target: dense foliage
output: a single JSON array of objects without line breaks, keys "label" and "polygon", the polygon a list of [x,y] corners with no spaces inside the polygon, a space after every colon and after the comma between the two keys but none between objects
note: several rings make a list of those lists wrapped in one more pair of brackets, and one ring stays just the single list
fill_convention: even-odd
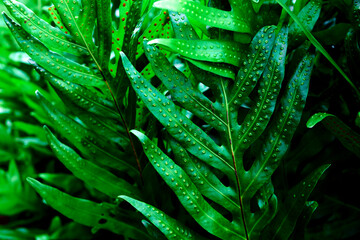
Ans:
[{"label": "dense foliage", "polygon": [[2,0],[3,20],[0,26],[2,37],[0,67],[0,239],[282,239],[352,239],[360,236],[360,198],[354,194],[359,176],[360,136],[357,132],[360,125],[359,100],[359,52],[360,0],[339,0],[327,2],[319,0],[274,1],[258,0],[203,1],[195,0],[88,0],[17,1]]}]

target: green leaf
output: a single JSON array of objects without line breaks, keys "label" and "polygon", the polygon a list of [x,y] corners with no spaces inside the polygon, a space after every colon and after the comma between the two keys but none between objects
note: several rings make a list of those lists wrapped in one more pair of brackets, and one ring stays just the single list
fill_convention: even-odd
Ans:
[{"label": "green leaf", "polygon": [[[96,129],[98,134],[115,142],[120,145],[124,150],[129,146],[129,139],[126,135],[126,130],[123,126],[122,122],[120,122],[121,117],[118,112],[114,111],[115,106],[108,96],[103,94],[95,88],[89,88],[67,81],[66,82],[59,79],[45,70],[39,67],[37,67],[38,72],[50,83],[49,87],[54,87],[55,90],[53,95],[59,95],[59,101],[65,104],[68,109],[76,116],[80,119],[82,123],[90,129]],[[41,122],[49,125],[49,122]],[[51,122],[50,126],[52,126]]]},{"label": "green leaf", "polygon": [[27,211],[35,212],[39,210],[36,196],[32,190],[28,185],[24,184],[22,176],[16,163],[14,160],[10,160],[8,170],[6,173],[3,169],[0,169],[0,215],[7,216],[11,216]]},{"label": "green leaf", "polygon": [[222,114],[222,108],[219,104],[215,104],[212,102],[198,90],[193,87],[190,80],[176,68],[172,66],[165,56],[155,47],[147,45],[145,40],[144,45],[145,53],[153,68],[155,73],[170,92],[172,97],[180,103],[185,109],[191,109],[194,114],[219,131],[225,131],[226,127],[226,123],[224,119],[224,114]]},{"label": "green leaf", "polygon": [[181,143],[183,147],[203,161],[207,162],[210,165],[226,173],[230,176],[233,176],[233,167],[229,163],[230,155],[224,147],[220,147],[201,129],[179,111],[176,108],[174,103],[168,99],[160,92],[147,80],[141,76],[131,64],[125,55],[122,52],[121,55],[125,70],[135,91],[149,110],[165,127],[172,136]]},{"label": "green leaf", "polygon": [[230,65],[219,63],[211,63],[203,61],[199,61],[193,60],[189,58],[183,57],[185,60],[190,62],[197,67],[205,71],[213,73],[217,75],[235,80],[235,73],[231,67]]},{"label": "green leaf", "polygon": [[[299,15],[297,14],[301,11],[308,1],[309,0],[297,0],[294,4],[294,6],[293,11],[295,15]],[[293,19],[290,19],[289,21],[290,25],[293,21]]]},{"label": "green leaf", "polygon": [[129,140],[125,133],[126,131],[119,119],[121,119],[120,115],[115,109],[114,103],[98,91],[67,81],[63,81],[50,74],[44,70],[40,69],[42,75],[49,81],[68,108],[90,129],[97,129],[99,134],[115,142],[125,149],[129,144]]},{"label": "green leaf", "polygon": [[168,157],[150,140],[143,134],[133,129],[131,133],[135,134],[143,145],[143,148],[150,162],[155,169],[177,196],[184,207],[189,213],[205,230],[218,237],[225,239],[245,239],[243,229],[237,225],[231,223],[218,212],[204,199],[199,191],[185,172]]},{"label": "green leaf", "polygon": [[352,23],[352,24],[356,30],[359,30],[360,26],[360,19],[359,15],[360,11],[360,2],[357,0],[353,0],[355,1],[348,1],[344,3],[348,6],[346,7],[350,6],[351,7],[347,9],[349,13],[348,14],[350,15],[350,19]]},{"label": "green leaf", "polygon": [[66,34],[70,33],[69,32],[68,29],[64,27],[64,24],[63,24],[61,19],[57,11],[55,6],[53,4],[52,6],[48,8],[49,16],[52,19],[54,24],[60,28],[60,30]]},{"label": "green leaf", "polygon": [[149,80],[155,76],[155,73],[153,69],[152,68],[151,64],[149,62],[149,64],[145,66],[143,70],[141,71],[141,75],[145,76],[143,77],[146,78],[148,80]]},{"label": "green leaf", "polygon": [[55,129],[64,137],[68,139],[84,156],[102,166],[109,167],[122,171],[127,171],[131,174],[135,174],[137,171],[135,167],[124,159],[128,158],[125,153],[113,147],[112,146],[107,139],[102,137],[89,129],[87,129],[62,113],[51,105],[39,92],[36,93],[41,105],[47,113],[49,117],[52,121]]},{"label": "green leaf", "polygon": [[171,11],[169,15],[170,17],[174,32],[177,39],[194,40],[198,40],[199,38],[196,32],[188,20],[185,14]]},{"label": "green leaf", "polygon": [[93,30],[95,23],[95,0],[82,1],[83,9],[79,1],[61,0],[52,0],[53,3],[57,10],[62,21],[69,31],[71,36],[73,37],[76,42],[84,46],[88,49],[91,55],[90,49],[93,50],[94,44],[92,40],[92,36]]},{"label": "green leaf", "polygon": [[91,90],[81,85],[68,81],[63,81],[53,75],[46,72],[41,72],[59,94],[63,98],[67,98],[71,103],[76,105],[82,109],[93,114],[107,118],[116,119],[120,118],[119,114],[120,113],[116,112],[114,103],[104,96],[99,92],[95,90]]},{"label": "green leaf", "polygon": [[157,38],[170,38],[172,35],[173,31],[169,21],[167,21],[167,13],[165,10],[164,12],[160,11],[158,15],[153,18],[149,25],[144,31],[138,40],[138,43],[136,55],[136,59],[137,59],[142,56],[143,52],[144,54],[143,44],[142,44],[145,39],[149,39],[151,40]]},{"label": "green leaf", "polygon": [[75,177],[75,176],[71,174],[53,173],[41,173],[37,176],[42,179],[46,182],[49,183],[54,186],[65,190],[65,192],[70,193],[70,194],[76,192],[80,191],[83,187],[83,185],[80,180]]},{"label": "green leaf", "polygon": [[152,223],[169,239],[203,239],[200,237],[190,229],[185,226],[175,219],[170,217],[160,210],[150,205],[132,198],[127,196],[120,196],[118,197],[125,200],[128,202],[135,208],[145,216],[146,216],[148,220]]},{"label": "green leaf", "polygon": [[[96,16],[97,23],[98,39],[98,60],[100,65],[102,69],[108,69],[108,65],[109,63],[112,45],[111,39],[112,35],[111,31],[108,30],[112,28],[111,10],[110,6],[111,2],[110,0],[96,0],[96,11],[97,9]],[[105,74],[109,73],[107,70]]]},{"label": "green leaf", "polygon": [[41,127],[37,125],[31,124],[25,122],[15,121],[17,122],[13,122],[13,124],[14,128],[25,132],[26,134],[31,135],[36,135],[37,138],[42,141],[46,141],[45,135],[43,133]]},{"label": "green leaf", "polygon": [[320,15],[322,0],[310,0],[308,4],[303,8],[302,9],[297,16],[300,21],[301,21],[302,25],[303,26],[299,26],[296,22],[293,22],[289,27],[289,38],[292,46],[296,45],[300,43],[306,39],[306,37],[302,29],[302,27],[306,28],[307,31],[311,32],[315,25]]},{"label": "green leaf", "polygon": [[138,34],[134,34],[136,27],[138,23],[138,20],[141,16],[141,12],[142,0],[135,0],[132,4],[129,10],[129,14],[127,20],[127,22],[125,28],[125,33],[123,41],[123,46],[122,51],[126,53],[129,57],[132,63],[135,59],[135,54],[137,49],[138,41]]},{"label": "green leaf", "polygon": [[255,86],[258,80],[264,71],[271,53],[272,48],[274,44],[275,38],[275,28],[271,26],[263,28],[256,34],[251,43],[247,52],[247,56],[241,65],[236,77],[235,84],[236,87],[232,89],[231,96],[232,96],[229,101],[229,105],[241,105],[251,92]]},{"label": "green leaf", "polygon": [[115,61],[110,63],[109,67],[111,72],[111,70],[116,73],[117,71],[117,64],[119,60],[120,57],[119,52],[121,50],[124,43],[124,38],[126,26],[127,21],[130,7],[133,3],[131,1],[121,0],[119,7],[120,15],[120,19],[118,28],[114,27],[113,25],[112,32],[112,50],[115,54]]},{"label": "green leaf", "polygon": [[[142,4],[142,0],[135,0],[131,5],[128,14],[126,22],[126,26],[124,26],[125,34],[124,32],[123,42],[121,50],[127,53],[129,57],[131,63],[135,64],[136,58],[136,54],[138,43],[138,38],[140,33],[139,29],[141,28],[142,21],[138,21],[140,18],[141,8]],[[126,74],[122,64],[121,63],[119,53],[120,49],[115,50],[116,60],[116,71],[115,80],[110,83],[114,92],[116,99],[122,99],[123,96],[125,96],[127,90],[130,85],[125,76]],[[133,91],[129,87],[130,93],[128,99],[136,100]],[[134,111],[130,111],[129,116],[133,116]],[[123,4],[129,4],[128,2]],[[129,109],[132,110],[133,108]]]},{"label": "green leaf", "polygon": [[297,240],[301,240],[305,238],[306,228],[313,214],[317,208],[319,204],[317,202],[313,201],[307,201],[303,210],[299,217],[295,227],[294,231],[292,235],[292,239]]},{"label": "green leaf", "polygon": [[156,39],[148,42],[149,45],[153,44],[157,44],[173,52],[178,53],[185,57],[192,59],[197,60],[212,62],[219,62],[231,64],[235,66],[240,66],[241,59],[245,56],[245,54],[241,46],[237,43],[229,41],[219,40],[193,40],[171,39]]},{"label": "green leaf", "polygon": [[297,17],[297,16],[293,14],[289,8],[280,0],[276,0],[276,1],[290,16],[294,21],[295,23],[299,25],[301,29],[309,40],[325,57],[339,72],[350,85],[354,90],[358,96],[359,97],[360,97],[360,93],[358,89],[357,88],[346,74],[338,65],[329,54],[322,46],[312,34],[307,29]]},{"label": "green leaf", "polygon": [[100,87],[104,86],[104,81],[100,77],[93,74],[88,67],[81,65],[70,60],[56,53],[50,51],[40,42],[22,29],[22,27],[14,22],[12,22],[10,18],[4,14],[4,18],[6,23],[16,39],[19,44],[29,55],[35,61],[40,65],[51,73],[55,75],[60,77],[65,80],[70,80],[75,83],[91,86],[95,86]]},{"label": "green leaf", "polygon": [[259,11],[261,7],[264,3],[266,0],[253,0],[251,1],[254,11],[257,13],[259,13]]},{"label": "green leaf", "polygon": [[45,125],[46,136],[48,140],[50,146],[57,157],[76,177],[82,180],[86,183],[112,198],[115,198],[119,195],[125,194],[131,196],[137,197],[141,196],[141,195],[138,189],[121,178],[117,177],[110,172],[98,166],[93,163],[82,158],[72,149],[59,141]]},{"label": "green leaf", "polygon": [[[257,193],[254,197],[253,201],[259,209],[259,210],[252,214],[247,215],[249,219],[247,223],[249,227],[248,228],[248,232],[249,236],[253,239],[262,239],[261,231],[268,225],[270,221],[274,218],[278,211],[278,200],[274,192],[274,188],[270,180],[269,182],[264,185]],[[250,210],[248,205],[246,212],[251,212],[251,208]],[[249,203],[245,203],[248,201],[245,201],[244,204],[249,205]]]},{"label": "green leaf", "polygon": [[280,101],[279,109],[274,116],[274,120],[268,129],[262,141],[263,143],[261,147],[262,151],[258,154],[253,164],[250,169],[244,177],[242,183],[242,197],[245,199],[251,199],[259,188],[265,184],[270,178],[279,165],[282,158],[285,154],[288,148],[294,133],[300,121],[307,96],[311,72],[313,64],[313,56],[305,56],[299,64],[298,67],[289,82],[285,92]]},{"label": "green leaf", "polygon": [[[56,50],[62,52],[67,52],[76,55],[88,54],[86,49],[82,46],[75,43],[69,35],[64,33],[60,28],[53,27],[48,23],[40,18],[35,13],[20,2],[12,0],[3,0],[4,4],[12,15],[23,28],[25,30],[30,34],[37,37],[39,39],[43,40],[43,42],[48,48],[52,50]],[[57,22],[56,20],[53,22]]]},{"label": "green leaf", "polygon": [[330,165],[325,165],[320,167],[313,172],[297,185],[288,192],[288,196],[285,201],[281,209],[277,215],[272,222],[271,222],[263,233],[264,239],[288,239],[294,229],[297,220],[305,206],[307,200],[318,181],[322,175]]},{"label": "green leaf", "polygon": [[155,239],[164,240],[166,240],[166,238],[164,234],[162,234],[160,230],[159,230],[152,224],[146,220],[142,220],[142,223],[151,237]]},{"label": "green leaf", "polygon": [[287,28],[283,28],[279,33],[275,41],[275,45],[271,53],[268,63],[265,68],[259,83],[258,93],[254,107],[250,109],[239,129],[236,129],[235,136],[238,136],[237,141],[239,143],[235,151],[238,149],[243,152],[260,136],[270,120],[270,118],[274,111],[277,97],[278,96],[285,73],[285,62],[287,47]]},{"label": "green leaf", "polygon": [[99,204],[88,200],[73,197],[52,187],[43,184],[32,178],[27,178],[27,180],[30,184],[46,202],[47,204],[67,217],[77,222],[86,226],[93,227],[93,231],[96,231],[100,229],[104,229],[126,236],[136,239],[149,239],[148,235],[144,232],[143,228],[136,226],[134,222],[129,221],[128,213],[114,205],[103,203]]},{"label": "green leaf", "polygon": [[334,115],[325,113],[318,113],[314,114],[309,120],[308,118],[307,124],[306,124],[308,128],[312,128],[317,124],[323,120],[327,117],[334,117]]},{"label": "green leaf", "polygon": [[203,195],[217,203],[230,211],[238,211],[240,207],[237,201],[237,194],[231,187],[227,187],[223,185],[216,175],[212,172],[210,167],[204,163],[196,159],[187,153],[188,152],[172,139],[171,138],[169,142],[175,157],[176,163],[185,171],[192,181]]},{"label": "green leaf", "polygon": [[344,147],[345,147],[352,152],[357,156],[360,157],[360,135],[353,130],[347,125],[334,115],[326,113],[316,113],[309,119],[307,123],[307,127],[310,128],[314,127],[317,123],[322,122],[325,127],[340,140]]},{"label": "green leaf", "polygon": [[194,1],[180,0],[169,0],[165,1],[159,1],[155,2],[153,6],[159,8],[164,8],[173,11],[184,13],[189,18],[193,19],[197,23],[233,31],[246,33],[250,33],[250,28],[248,24],[243,17],[235,13],[221,10],[209,7],[203,6],[199,3]]},{"label": "green leaf", "polygon": [[32,240],[35,238],[36,234],[36,233],[31,232],[27,231],[24,231],[24,228],[18,228],[18,229],[11,230],[13,229],[0,229],[0,238],[4,239],[17,240]]}]

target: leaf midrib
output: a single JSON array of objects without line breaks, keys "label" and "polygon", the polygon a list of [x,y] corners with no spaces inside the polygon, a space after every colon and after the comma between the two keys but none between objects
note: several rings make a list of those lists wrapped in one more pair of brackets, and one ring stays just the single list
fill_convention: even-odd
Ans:
[{"label": "leaf midrib", "polygon": [[230,198],[217,188],[208,180],[208,178],[203,175],[203,172],[198,169],[196,165],[192,160],[191,158],[191,161],[195,168],[199,170],[198,171],[199,175],[201,175],[203,180],[212,188],[222,196],[229,202],[237,208],[239,208],[241,207]]},{"label": "leaf midrib", "polygon": [[251,235],[251,234],[254,229],[258,224],[265,216],[266,212],[267,214],[269,209],[267,208],[265,212],[265,213],[262,214],[260,218],[257,219],[257,220],[253,225],[249,232],[250,237]]},{"label": "leaf midrib", "polygon": [[136,151],[135,147],[133,142],[126,122],[120,110],[119,104],[118,103],[107,80],[106,80],[104,72],[90,48],[83,35],[78,25],[76,20],[73,15],[71,10],[70,10],[66,0],[64,0],[64,2],[66,6],[69,11],[71,16],[74,21],[75,25],[78,30],[79,34],[81,37],[93,60],[95,64],[98,68],[103,78],[102,80],[105,82],[115,104],[117,110],[123,123],[126,130],[127,135],[129,139],[132,150],[134,154],[140,175],[141,179],[142,177],[142,172],[139,160]]},{"label": "leaf midrib", "polygon": [[[203,108],[209,113],[217,119],[224,125],[227,127],[228,127],[228,124],[216,114],[204,105],[193,96],[193,94],[189,93],[184,86],[180,84],[181,87],[180,88],[183,92],[187,93],[188,96]],[[201,95],[198,91],[197,93],[200,95]],[[200,115],[198,116],[202,118],[202,116]],[[210,99],[209,101],[211,102]]]},{"label": "leaf midrib", "polygon": [[[183,233],[189,229],[184,229],[184,227],[179,224],[178,221],[165,214],[164,212],[146,203],[132,198],[128,196],[123,196],[122,198],[128,202],[136,209],[140,212],[161,231],[165,235],[167,234],[162,231],[163,228],[167,231],[166,232],[172,232],[166,229],[167,228],[172,229],[173,233],[174,232],[178,234],[178,236],[183,236]],[[152,207],[158,211],[154,211],[155,213],[156,214],[147,215],[147,210],[151,208]],[[176,223],[177,227],[178,228],[174,227],[172,223]],[[161,222],[167,225],[165,227],[161,225]],[[167,221],[161,220],[163,221],[159,222],[161,218],[165,219]],[[190,231],[188,231],[189,234],[194,234]],[[158,224],[161,226],[156,226]],[[183,231],[182,233],[181,231],[182,229]],[[172,235],[174,234],[169,234]]]},{"label": "leaf midrib", "polygon": [[81,38],[92,58],[94,62],[100,71],[102,72],[102,71],[101,67],[97,61],[97,60],[94,55],[85,39],[83,35],[73,14],[71,9],[69,7],[67,0],[63,0],[63,1],[67,8],[70,15],[73,20],[76,27]]},{"label": "leaf midrib", "polygon": [[82,98],[92,103],[97,106],[104,111],[108,111],[115,115],[119,116],[118,112],[115,111],[110,108],[109,108],[106,106],[92,99],[90,99],[92,98],[87,96],[89,95],[84,94],[80,96],[82,97]]},{"label": "leaf midrib", "polygon": [[[204,214],[207,218],[213,220],[211,221],[217,224],[215,225],[218,225],[220,229],[225,229],[229,230],[226,232],[230,232],[238,236],[242,239],[247,240],[244,237],[233,231],[220,223],[219,223],[211,216],[207,214],[207,210],[206,212],[202,207],[201,204],[197,204],[198,209]],[[190,187],[188,187],[184,184],[183,180],[178,177],[179,176],[174,174],[173,176],[175,175],[177,180],[176,182],[181,184],[182,189],[186,189],[184,190],[188,193],[185,195],[189,196],[194,203],[198,202],[198,198],[197,200],[188,189],[190,189],[192,184],[193,189],[194,188],[197,189],[193,182],[192,183],[191,179],[188,179],[189,184],[190,182]],[[175,170],[171,169],[170,169],[166,164],[165,167],[168,170],[165,172],[171,172]],[[207,203],[205,199],[203,198],[201,193],[199,191],[200,199]],[[178,189],[174,187],[174,191],[176,192],[180,191]],[[216,211],[215,210],[210,206],[212,210]],[[182,198],[184,202],[186,200]],[[179,167],[181,170],[182,172],[183,170]],[[221,214],[219,215],[222,217],[223,217]],[[165,166],[162,163],[163,167]],[[178,194],[181,196],[182,192],[181,194]],[[188,204],[184,204],[182,205],[186,205]],[[184,174],[186,174],[185,171]]]},{"label": "leaf midrib", "polygon": [[253,67],[256,63],[257,57],[259,56],[260,52],[260,46],[259,49],[256,53],[256,56],[254,58],[254,62],[253,60],[246,75],[240,86],[238,87],[235,93],[229,102],[229,106],[230,105],[234,102],[237,97],[237,96],[240,91],[242,86],[244,85],[250,74],[251,73],[252,73],[251,69],[253,69]]},{"label": "leaf midrib", "polygon": [[[47,31],[48,29],[46,28],[42,29],[38,24],[33,21],[36,21],[31,18],[35,16],[30,17],[26,16],[25,14],[18,10],[16,13],[21,14],[25,19],[30,20],[31,24],[32,22],[34,27],[35,26],[38,30],[45,32],[49,35],[50,35],[56,39],[63,42],[67,42],[67,43],[77,47],[77,48],[81,48],[85,50],[87,50],[82,46],[78,45],[72,42],[68,41],[68,39],[66,39],[65,40],[59,37],[48,31]],[[14,4],[16,3],[10,2],[11,4],[17,8],[19,8]],[[35,13],[34,14],[34,15],[39,18]],[[43,19],[39,19],[40,22]],[[65,37],[67,38],[67,36],[63,36]]]},{"label": "leaf midrib", "polygon": [[[263,96],[261,103],[261,104],[258,108],[258,110],[255,116],[256,116],[250,125],[246,130],[245,132],[238,141],[240,144],[239,143],[235,150],[236,152],[240,146],[241,146],[244,139],[248,134],[249,132],[257,122],[259,116],[262,112],[265,101],[266,103],[267,96],[271,87],[273,83],[275,73],[276,69],[277,61],[274,61],[273,66],[272,65],[273,70],[271,72],[271,77],[268,84],[267,85],[266,91]],[[245,124],[246,117],[245,119],[243,124]]]},{"label": "leaf midrib", "polygon": [[[94,80],[98,80],[102,81],[102,79],[95,75],[90,73],[86,73],[72,68],[67,66],[68,65],[61,64],[62,67],[67,69],[68,72],[74,72],[78,74],[79,75],[83,75],[89,77],[94,78]],[[60,65],[60,59],[59,62],[50,57],[46,60],[48,60],[54,64],[54,66],[59,65]],[[66,61],[72,61],[67,59],[63,62],[66,63]],[[79,67],[84,67],[80,65],[79,65]],[[59,71],[61,70],[59,69],[55,69]],[[77,64],[76,62],[75,64]],[[71,76],[70,74],[69,76]]]},{"label": "leaf midrib", "polygon": [[285,118],[281,118],[283,119],[283,122],[280,129],[282,129],[281,130],[276,138],[276,140],[272,146],[271,151],[267,152],[269,153],[268,156],[265,161],[262,165],[260,169],[257,173],[251,180],[251,181],[246,188],[243,193],[243,194],[242,198],[253,183],[258,177],[265,167],[266,163],[268,162],[271,157],[272,154],[271,154],[274,150],[281,136],[280,132],[281,133],[282,133],[288,118],[294,105],[294,103],[296,99],[296,93],[299,87],[299,85],[296,85],[296,87],[294,90],[294,95],[293,93],[291,104]]},{"label": "leaf midrib", "polygon": [[[124,165],[124,167],[126,167],[136,172],[136,168],[135,168],[127,162],[115,156],[107,151],[104,151],[104,149],[100,147],[92,141],[89,139],[93,138],[90,136],[91,132],[89,133],[90,132],[86,129],[84,129],[85,133],[84,131],[85,135],[87,133],[88,136],[83,136],[83,135],[76,127],[72,127],[71,123],[68,128],[72,133],[75,129],[75,132],[81,133],[80,134],[76,134],[84,137],[81,139],[84,139],[91,144],[94,148],[108,156],[109,158],[117,160],[118,163]],[[53,118],[57,123],[57,124],[62,125],[61,123],[61,119],[60,119],[56,116],[59,116],[50,109],[50,112],[52,112]],[[67,132],[65,128],[63,128],[63,131]],[[85,147],[83,144],[82,147]]]},{"label": "leaf midrib", "polygon": [[[71,212],[82,213],[85,215],[92,216],[97,219],[102,217],[100,212],[107,212],[107,209],[104,208],[103,209],[101,205],[94,203],[88,200],[85,200],[86,202],[91,204],[95,207],[96,211],[95,213],[87,210],[83,208],[77,208],[73,204],[69,204],[74,201],[73,197],[54,188],[46,186],[44,187],[48,189],[46,190],[48,191],[39,189],[44,186],[42,183],[42,186],[38,187],[38,189],[42,194],[38,193],[46,200],[46,197],[43,197],[44,195],[48,197],[50,195],[55,192],[55,193],[58,197],[57,199],[56,197],[52,198],[53,205],[55,203],[56,207],[60,209],[62,208],[60,207],[64,205],[58,205],[58,199],[62,199],[66,198],[66,200],[71,200],[66,205],[68,209],[67,214],[74,216]],[[132,225],[133,224],[128,224],[121,221],[117,221],[116,219],[112,218],[110,216],[106,218],[109,222],[109,223],[114,222],[119,223],[117,224],[123,225],[131,229],[134,229],[134,231],[142,233],[142,234],[146,234],[138,228]],[[80,206],[81,204],[81,199],[76,198],[75,201],[77,200],[79,201],[77,205]],[[107,224],[103,226],[110,225],[111,224]],[[105,228],[103,229],[107,229],[109,228]],[[61,212],[63,211],[58,211]]]},{"label": "leaf midrib", "polygon": [[[217,158],[220,160],[233,171],[234,171],[233,167],[223,158],[221,157],[195,137],[192,133],[187,130],[180,121],[173,117],[173,115],[161,104],[159,104],[163,110],[164,111],[170,116],[173,121],[177,123],[177,125],[181,127],[183,131],[187,133],[190,136],[200,145],[207,150]],[[153,95],[151,94],[148,95],[154,100],[156,100],[155,97],[151,96]],[[183,114],[179,113],[177,115],[181,116]],[[183,117],[187,119],[185,116]]]},{"label": "leaf midrib", "polygon": [[233,146],[232,135],[230,124],[229,113],[229,105],[227,96],[223,80],[221,80],[221,86],[223,94],[225,105],[227,123],[227,127],[229,143],[231,151],[233,163],[234,165],[234,172],[238,190],[239,203],[239,207],[241,215],[245,233],[246,237],[244,239],[248,240],[249,238],[245,216],[245,215],[241,194],[241,186],[238,174],[237,165],[235,154]]}]

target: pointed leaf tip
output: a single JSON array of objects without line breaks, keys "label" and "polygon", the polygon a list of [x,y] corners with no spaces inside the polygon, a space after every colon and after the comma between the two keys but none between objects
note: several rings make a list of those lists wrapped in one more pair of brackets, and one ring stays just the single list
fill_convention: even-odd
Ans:
[{"label": "pointed leaf tip", "polygon": [[44,124],[43,128],[45,132],[46,138],[49,144],[53,141],[57,141],[57,140],[51,130],[45,125]]},{"label": "pointed leaf tip", "polygon": [[31,177],[27,177],[26,180],[37,192],[39,188],[39,187],[41,183],[35,179]]},{"label": "pointed leaf tip", "polygon": [[3,17],[3,18],[5,22],[8,27],[8,28],[12,28],[11,27],[13,20],[6,14],[7,13],[3,11],[2,13]]},{"label": "pointed leaf tip", "polygon": [[317,113],[315,114],[309,118],[309,119],[306,124],[307,127],[309,128],[313,128],[313,127],[324,119],[329,116],[333,116],[332,114],[324,113]]},{"label": "pointed leaf tip", "polygon": [[123,56],[127,57],[126,56],[124,52],[122,51],[120,51],[120,52],[121,57],[125,57]]},{"label": "pointed leaf tip", "polygon": [[128,196],[124,195],[119,195],[117,198],[121,199],[126,200],[130,199]]},{"label": "pointed leaf tip", "polygon": [[30,177],[28,177],[26,178],[27,182],[31,183],[34,179]]},{"label": "pointed leaf tip", "polygon": [[155,40],[148,41],[148,45],[151,45],[156,44],[160,41],[157,41],[160,39],[153,39]]},{"label": "pointed leaf tip", "polygon": [[130,132],[136,136],[139,140],[142,144],[146,138],[147,138],[144,134],[137,130],[131,130]]}]

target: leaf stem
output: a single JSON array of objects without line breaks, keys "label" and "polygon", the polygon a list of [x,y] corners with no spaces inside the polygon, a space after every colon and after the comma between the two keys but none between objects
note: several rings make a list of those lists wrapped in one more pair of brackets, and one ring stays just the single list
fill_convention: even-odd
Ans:
[{"label": "leaf stem", "polygon": [[241,194],[241,187],[237,169],[237,167],[235,155],[233,147],[232,139],[232,135],[230,127],[229,113],[228,108],[228,103],[227,96],[225,90],[224,84],[222,78],[221,81],[221,85],[224,97],[226,113],[227,125],[227,129],[232,158],[234,167],[234,171],[237,184],[238,192],[239,203],[240,207],[242,220],[243,222],[246,239],[248,240],[250,239],[248,234],[247,227],[245,219],[245,215],[243,205]]},{"label": "leaf stem", "polygon": [[103,78],[109,90],[115,104],[117,110],[125,127],[128,137],[129,138],[131,147],[136,160],[140,176],[141,180],[143,181],[141,165],[138,157],[137,154],[129,129],[125,120],[121,112],[117,101],[112,91],[110,86],[109,86],[108,82],[105,77],[102,71],[100,71]]},{"label": "leaf stem", "polygon": [[[129,129],[125,120],[120,110],[120,109],[119,105],[105,76],[103,70],[97,60],[90,48],[83,35],[77,23],[75,25],[90,55],[101,74],[103,79],[105,82],[114,102],[117,110],[123,123],[127,133],[128,139],[129,137],[130,142],[138,167],[141,180],[143,181],[142,172],[140,162],[137,155],[132,138]],[[64,2],[69,10],[69,12],[72,18],[75,19],[70,8],[67,3],[67,1],[64,1]]]}]

